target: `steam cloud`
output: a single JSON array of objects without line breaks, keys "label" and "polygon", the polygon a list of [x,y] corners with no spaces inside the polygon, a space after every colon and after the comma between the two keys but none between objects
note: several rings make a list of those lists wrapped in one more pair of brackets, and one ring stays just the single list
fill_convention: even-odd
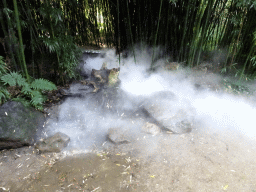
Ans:
[{"label": "steam cloud", "polygon": [[[149,71],[151,56],[145,51],[136,54],[136,64],[133,58],[122,59],[121,62],[119,77],[121,81],[120,89],[125,93],[117,104],[123,109],[130,110],[137,108],[143,103],[147,103],[147,101],[156,102],[174,110],[182,109],[195,120],[195,126],[191,133],[198,134],[202,134],[206,133],[222,135],[223,138],[232,140],[234,137],[239,138],[244,135],[250,142],[254,142],[256,133],[255,120],[256,111],[255,104],[244,98],[236,96],[223,92],[217,93],[206,88],[200,91],[195,88],[195,83],[202,84],[206,82],[216,86],[221,82],[221,77],[211,74],[207,75],[199,72],[194,72],[186,68],[176,71],[168,72],[161,67],[164,65],[165,60],[159,60],[157,69],[155,73],[150,74]],[[145,122],[139,118],[132,120],[120,118],[122,114],[112,114],[114,113],[105,114],[94,104],[89,96],[84,98],[68,98],[60,107],[59,119],[47,126],[47,134],[51,135],[59,131],[68,135],[71,139],[69,149],[79,149],[90,150],[93,146],[100,147],[106,140],[106,135],[109,128],[114,127],[121,127],[129,131],[135,138],[142,135],[140,129]],[[99,70],[104,61],[108,64],[108,68],[119,67],[118,58],[114,55],[114,50],[109,50],[104,58],[99,57],[95,58],[88,58],[84,67],[84,71],[88,72],[93,68]],[[167,98],[160,101],[154,101],[155,95],[163,91],[167,91],[173,93],[176,98],[175,101]],[[156,146],[162,136],[151,137],[145,144],[152,146]],[[79,85],[72,85],[74,87]]]}]

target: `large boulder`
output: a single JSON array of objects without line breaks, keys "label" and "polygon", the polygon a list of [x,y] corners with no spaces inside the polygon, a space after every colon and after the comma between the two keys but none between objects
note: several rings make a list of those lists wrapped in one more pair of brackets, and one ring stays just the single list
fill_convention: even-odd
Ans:
[{"label": "large boulder", "polygon": [[44,114],[30,107],[25,107],[22,103],[13,101],[9,101],[4,104],[0,107],[0,150],[5,149],[17,148],[22,146],[33,145],[35,142],[37,137],[37,133],[41,131],[43,127],[45,119]]},{"label": "large boulder", "polygon": [[190,132],[192,130],[193,120],[193,109],[190,105],[189,103],[184,100],[179,100],[172,92],[164,91],[155,94],[145,102],[143,106],[146,111],[151,118],[156,122],[156,124],[166,131],[179,134]]}]

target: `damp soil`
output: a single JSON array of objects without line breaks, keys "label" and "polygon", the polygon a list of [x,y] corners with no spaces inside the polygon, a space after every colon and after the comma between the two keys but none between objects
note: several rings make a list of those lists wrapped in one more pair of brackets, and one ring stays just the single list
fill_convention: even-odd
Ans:
[{"label": "damp soil", "polygon": [[157,145],[155,145],[156,138],[148,135],[138,139],[144,142],[136,143],[124,144],[116,146],[110,145],[101,151],[93,151],[84,153],[76,151],[64,151],[60,153],[50,153],[40,154],[32,147],[26,147],[18,149],[1,151],[0,156],[0,191],[27,191],[43,192],[46,191],[52,192],[87,191],[102,191],[106,192],[111,191],[185,191],[252,191],[256,191],[256,153],[255,146],[244,143],[241,137],[224,138],[220,135],[205,133],[201,134],[197,131],[181,135],[164,134],[157,137],[162,140]]}]

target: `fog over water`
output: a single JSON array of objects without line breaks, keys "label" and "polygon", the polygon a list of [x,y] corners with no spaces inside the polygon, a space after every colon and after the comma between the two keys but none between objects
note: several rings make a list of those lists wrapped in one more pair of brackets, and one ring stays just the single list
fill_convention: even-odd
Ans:
[{"label": "fog over water", "polygon": [[[119,96],[116,104],[120,110],[115,113],[110,113],[102,112],[92,97],[76,98],[67,98],[63,104],[61,104],[59,116],[57,120],[48,125],[46,129],[47,135],[51,135],[59,131],[68,135],[72,139],[67,149],[75,149],[90,150],[95,147],[101,147],[106,141],[106,136],[109,128],[118,127],[129,131],[136,138],[146,135],[140,131],[145,121],[139,118],[130,119],[128,118],[122,118],[122,110],[127,111],[136,111],[142,104],[153,103],[164,107],[168,110],[177,111],[181,109],[186,111],[187,115],[195,122],[192,133],[202,135],[205,133],[210,134],[217,134],[224,140],[236,142],[237,141],[247,142],[254,146],[256,137],[256,126],[255,122],[256,114],[256,108],[253,99],[247,99],[240,96],[235,96],[223,91],[214,91],[206,87],[199,91],[194,84],[210,84],[217,87],[223,78],[219,76],[211,74],[207,75],[202,72],[194,72],[187,69],[183,69],[168,72],[160,67],[153,73],[149,73],[151,58],[146,52],[141,51],[136,54],[136,64],[133,57],[120,60],[120,72],[119,77],[121,81],[120,88],[122,92]],[[90,74],[91,69],[100,69],[103,63],[106,62],[108,68],[119,67],[118,57],[115,55],[113,50],[106,52],[106,57],[88,58],[83,67],[86,73]],[[161,141],[162,134],[155,136],[147,136],[148,139],[145,145],[155,146]],[[176,100],[167,97],[160,100],[154,100],[160,92],[171,92],[175,96]],[[82,86],[74,83],[70,89],[75,92]],[[164,65],[164,60],[157,61],[158,66]]]}]

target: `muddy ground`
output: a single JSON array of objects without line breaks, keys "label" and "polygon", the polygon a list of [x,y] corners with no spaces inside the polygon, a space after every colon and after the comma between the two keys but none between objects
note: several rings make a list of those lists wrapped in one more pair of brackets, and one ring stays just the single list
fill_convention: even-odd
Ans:
[{"label": "muddy ground", "polygon": [[240,135],[233,135],[225,134],[219,135],[215,133],[203,132],[202,128],[196,129],[189,133],[180,135],[166,134],[161,134],[157,136],[145,135],[141,138],[137,138],[137,142],[115,146],[109,143],[104,143],[105,149],[96,149],[90,152],[84,152],[75,150],[58,153],[50,153],[40,154],[32,147],[28,147],[12,150],[2,151],[0,154],[0,191],[9,191],[13,192],[30,191],[40,192],[46,191],[50,192],[89,191],[148,191],[185,191],[189,192],[196,191],[247,191],[256,191],[256,154],[255,147],[247,138]]}]

